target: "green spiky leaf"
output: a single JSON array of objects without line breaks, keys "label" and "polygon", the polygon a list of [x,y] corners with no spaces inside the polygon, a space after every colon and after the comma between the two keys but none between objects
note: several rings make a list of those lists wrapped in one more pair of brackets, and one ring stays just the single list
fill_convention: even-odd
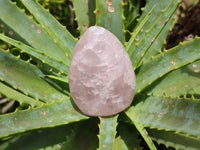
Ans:
[{"label": "green spiky leaf", "polygon": [[[135,68],[137,68],[141,63],[142,58],[149,49],[162,30],[166,25],[169,19],[171,18],[178,7],[178,5],[180,2],[180,0],[171,0],[170,3],[165,1],[165,3],[167,4],[163,5],[163,2],[160,1],[159,3],[155,5],[154,2],[151,2],[147,3],[146,9],[149,9],[149,11],[145,11],[146,15],[152,8],[152,6],[155,6],[155,8],[152,13],[150,17],[143,27],[137,35],[136,37],[132,36],[127,46],[127,52],[128,52],[134,67]],[[161,5],[166,6],[164,8],[159,6]],[[143,18],[145,17],[143,16],[142,16]]]},{"label": "green spiky leaf", "polygon": [[184,97],[190,94],[191,95],[199,95],[200,89],[200,77],[199,79],[200,73],[200,61],[197,61],[193,63],[185,66],[170,73],[165,76],[155,83],[152,89],[148,89],[151,90],[147,93],[155,95],[161,95],[170,96],[174,98],[175,98],[179,96],[183,96]]},{"label": "green spiky leaf", "polygon": [[0,49],[0,79],[11,85],[16,89],[20,90],[21,91],[27,95],[29,95],[48,103],[48,102],[52,102],[54,100],[58,100],[67,99],[68,97],[64,94],[56,89],[46,81],[43,78],[44,73],[41,70],[27,62],[23,61],[18,58],[14,57],[4,50]]},{"label": "green spiky leaf", "polygon": [[130,119],[137,129],[144,139],[151,150],[156,150],[156,148],[151,139],[148,135],[148,133],[145,129],[137,114],[135,113],[134,108],[133,106],[129,108],[125,111],[126,114]]},{"label": "green spiky leaf", "polygon": [[138,68],[136,81],[137,83],[137,92],[139,92],[145,88],[153,82],[166,74],[185,65],[186,65],[200,59],[200,55],[199,57],[200,51],[200,38],[196,37],[194,40],[180,44],[177,47],[173,48],[172,49],[157,56],[149,62],[143,65],[139,68]]},{"label": "green spiky leaf", "polygon": [[14,40],[11,38],[5,36],[1,34],[0,35],[0,39],[14,46],[15,46],[28,54],[33,55],[31,56],[35,57],[40,60],[44,63],[48,64],[48,65],[53,67],[60,71],[60,72],[64,73],[68,73],[69,69],[69,65],[68,64],[64,64],[63,61],[59,60],[56,60],[56,59],[44,54],[45,53],[41,52],[40,51],[29,46],[22,43],[22,42]]},{"label": "green spiky leaf", "polygon": [[0,6],[4,6],[0,8],[0,18],[5,24],[9,26],[29,44],[33,47],[42,51],[46,54],[52,57],[62,61],[68,64],[70,63],[69,59],[65,59],[67,58],[64,52],[63,51],[48,34],[42,27],[35,22],[32,18],[27,16],[24,12],[17,7],[17,5],[9,0],[0,0]]},{"label": "green spiky leaf", "polygon": [[118,135],[115,141],[114,148],[114,150],[128,150],[133,149],[133,150],[135,149],[140,150],[143,148],[140,148],[138,136],[137,129],[129,124],[124,123],[120,122],[117,129],[119,129],[116,131],[118,131],[117,133]]},{"label": "green spiky leaf", "polygon": [[79,121],[88,118],[87,116],[83,115],[77,111],[71,103],[70,100],[64,100],[60,102],[54,102],[51,104],[47,104],[37,108],[30,108],[26,110],[21,111],[17,111],[11,114],[3,115],[0,116],[0,137],[5,137],[14,134],[36,129],[51,127],[57,126],[70,123]]},{"label": "green spiky leaf", "polygon": [[195,100],[191,98],[177,98],[163,97],[165,96],[159,97],[150,96],[145,99],[137,104],[134,108],[135,111],[138,115],[142,123],[146,126],[159,129],[163,129],[167,131],[174,131],[183,133],[186,135],[196,137],[200,137],[200,125],[199,127],[200,119],[199,117],[200,113],[200,102],[199,100]]},{"label": "green spiky leaf", "polygon": [[78,28],[80,31],[81,36],[86,30],[89,27],[95,25],[95,21],[96,21],[94,12],[95,8],[95,0],[73,0],[73,4],[76,17],[76,19],[78,23]]},{"label": "green spiky leaf", "polygon": [[72,35],[64,28],[60,25],[56,19],[48,12],[44,10],[44,8],[39,5],[39,3],[34,0],[28,0],[30,1],[25,0],[21,0],[22,2],[28,9],[38,21],[44,29],[50,36],[54,41],[62,50],[65,54],[67,60],[67,57],[71,58],[71,57],[76,41]]},{"label": "green spiky leaf", "polygon": [[[4,147],[8,150],[14,150],[12,149],[19,150],[25,149],[28,150],[40,149],[57,150],[72,150],[93,150],[97,148],[98,138],[97,140],[96,131],[97,128],[96,121],[91,119],[90,120],[86,120],[78,123],[74,123],[66,125],[59,126],[57,127],[44,129],[40,129],[36,131],[32,131],[27,133],[15,136],[13,138],[6,140],[4,145],[0,145],[0,149]],[[80,129],[84,128],[84,130]]]},{"label": "green spiky leaf", "polygon": [[96,0],[96,11],[95,9],[96,17],[96,25],[103,27],[112,32],[122,43],[123,45],[124,41],[123,26],[123,20],[122,3],[121,5],[122,1],[121,0],[107,1]]},{"label": "green spiky leaf", "polygon": [[198,150],[200,146],[200,139],[198,138],[196,138],[179,133],[176,133],[172,131],[168,131],[152,129],[148,129],[148,132],[152,139],[156,140],[159,144],[163,144],[167,146],[165,147],[174,147],[176,149],[194,150]]},{"label": "green spiky leaf", "polygon": [[4,95],[5,96],[10,99],[17,100],[20,104],[25,103],[29,104],[33,107],[35,106],[39,106],[43,104],[43,103],[37,100],[23,94],[17,91],[6,85],[1,82],[0,83],[0,89],[1,89],[0,93]]},{"label": "green spiky leaf", "polygon": [[100,117],[99,134],[98,136],[99,140],[99,150],[109,149],[112,150],[114,149],[114,144],[116,133],[116,128],[118,123],[117,122],[118,115],[114,115],[116,116],[108,117]]}]

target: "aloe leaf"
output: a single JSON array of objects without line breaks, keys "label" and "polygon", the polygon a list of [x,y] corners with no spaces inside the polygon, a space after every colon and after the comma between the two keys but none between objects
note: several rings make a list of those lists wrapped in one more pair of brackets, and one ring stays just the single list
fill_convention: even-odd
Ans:
[{"label": "aloe leaf", "polygon": [[145,88],[153,82],[166,74],[170,72],[183,66],[193,62],[199,59],[200,59],[200,55],[199,57],[200,51],[200,38],[196,37],[194,40],[180,44],[177,47],[173,48],[170,50],[159,55],[152,59],[153,60],[145,64],[138,68],[136,76],[137,76],[136,80],[137,84],[137,92],[139,92]]},{"label": "aloe leaf", "polygon": [[107,149],[112,150],[114,149],[114,144],[116,133],[116,128],[118,123],[117,122],[118,115],[114,115],[116,116],[108,117],[99,117],[100,121],[99,130],[99,136],[98,134],[99,142],[99,150]]},{"label": "aloe leaf", "polygon": [[14,39],[16,39],[25,43],[28,45],[29,45],[27,41],[26,41],[17,33],[11,28],[7,25],[0,19],[0,33],[1,33]]},{"label": "aloe leaf", "polygon": [[1,144],[0,145],[0,149],[2,150],[6,150],[9,146],[9,144],[14,142],[18,140],[21,136],[19,134],[18,136],[10,137],[5,138],[0,140]]},{"label": "aloe leaf", "polygon": [[131,38],[127,44],[126,49],[127,53],[132,45],[133,43],[134,45],[134,42],[136,38],[136,36],[140,33],[138,32],[142,32],[140,31],[144,29],[142,29],[145,24],[150,17],[152,13],[155,8],[156,5],[155,4],[153,8],[152,6],[152,8],[149,12],[141,22],[137,28],[136,28],[132,34]]},{"label": "aloe leaf", "polygon": [[174,131],[186,134],[186,135],[191,136],[198,138],[200,137],[200,117],[199,119],[200,113],[200,102],[199,100],[195,100],[191,98],[177,98],[163,97],[165,96],[159,97],[149,96],[144,100],[138,103],[134,108],[135,112],[138,114],[141,121],[144,125],[152,128],[161,129],[168,131]]},{"label": "aloe leaf", "polygon": [[186,135],[184,135],[180,133],[176,133],[172,131],[159,130],[153,129],[148,129],[148,132],[152,139],[156,141],[160,144],[163,144],[167,146],[165,147],[174,147],[176,149],[194,150],[198,150],[200,146],[200,139],[196,138]]},{"label": "aloe leaf", "polygon": [[[20,137],[16,136],[15,137],[4,142],[4,146],[7,142],[7,145],[6,150],[23,150],[21,149],[28,150],[44,149],[53,150],[93,150],[97,148],[98,144],[98,140],[96,134],[97,127],[91,119],[90,120],[86,120],[79,123],[74,124],[76,123],[69,124],[47,129],[42,129],[35,131],[33,131],[20,135]],[[14,138],[18,138],[16,139],[14,141]]]},{"label": "aloe leaf", "polygon": [[65,29],[67,28],[62,27],[54,17],[47,11],[42,7],[39,4],[39,3],[34,0],[28,0],[30,1],[25,0],[21,0],[22,2],[38,21],[44,29],[51,37],[58,46],[62,49],[66,56],[68,56],[70,59],[76,42],[76,41],[72,35]]},{"label": "aloe leaf", "polygon": [[45,149],[56,150],[60,150],[61,146],[61,144],[65,142],[66,141],[66,137],[70,137],[73,136],[73,132],[77,132],[76,130],[77,126],[72,126],[75,124],[68,124],[70,125],[66,125],[52,128],[48,129],[41,129],[36,131],[32,131],[27,133],[15,136],[10,139],[6,140],[2,144],[6,148],[3,148],[3,146],[1,150],[14,150],[12,149],[19,150],[28,150]]},{"label": "aloe leaf", "polygon": [[29,54],[41,60],[42,62],[47,64],[59,70],[60,72],[65,73],[67,74],[69,70],[69,65],[65,64],[60,60],[55,60],[57,59],[51,58],[51,57],[44,54],[44,52],[40,52],[40,51],[26,45],[19,41],[17,41],[8,37],[4,36],[5,35],[0,34],[0,39],[20,49],[23,51],[24,51]]},{"label": "aloe leaf", "polygon": [[[145,31],[151,28],[153,24],[152,22],[155,22],[161,14],[161,12],[167,11],[166,10],[166,9],[171,2],[175,0],[172,0],[168,1],[162,0],[158,3],[154,1],[147,1],[145,6],[146,7],[142,8],[142,14],[139,19],[138,25],[136,26],[139,26],[142,21],[146,16],[152,9],[152,7],[156,5],[156,7],[153,12],[154,15],[151,15],[150,19],[148,21],[143,28],[144,31]],[[145,32],[141,32],[138,35],[139,39],[141,39],[144,35],[145,37]],[[159,21],[163,22],[161,21],[167,21],[165,20],[159,20]],[[178,2],[179,4],[180,2],[180,1]],[[177,0],[176,3],[177,4]]]},{"label": "aloe leaf", "polygon": [[138,113],[134,111],[134,107],[133,106],[129,108],[125,111],[126,114],[135,126],[141,135],[144,139],[147,144],[151,150],[155,150],[158,148],[156,148],[148,134],[148,133],[144,127],[137,114],[135,113]]},{"label": "aloe leaf", "polygon": [[73,2],[74,9],[76,17],[75,19],[76,19],[78,24],[78,28],[80,32],[81,36],[83,34],[88,27],[95,25],[95,20],[96,20],[94,12],[95,8],[95,0],[75,0],[71,1]]},{"label": "aloe leaf", "polygon": [[85,121],[80,122],[82,123],[76,123],[78,124],[77,128],[78,128],[76,132],[72,132],[73,135],[69,136],[65,143],[61,144],[61,150],[93,150],[97,149],[98,145],[98,139],[96,135],[97,135],[98,128],[97,125],[97,121],[93,118]]},{"label": "aloe leaf", "polygon": [[122,3],[121,5],[122,1],[120,0],[108,1],[96,0],[96,11],[95,9],[96,17],[96,25],[101,26],[107,29],[113,33],[121,42],[123,45],[124,41],[123,22],[123,18]]},{"label": "aloe leaf", "polygon": [[19,35],[33,47],[42,51],[46,54],[52,57],[62,61],[70,65],[70,61],[62,50],[49,35],[45,31],[45,30],[32,19],[25,14],[24,11],[20,10],[14,3],[9,0],[0,0],[0,19],[7,25],[12,28],[12,30],[16,32]]},{"label": "aloe leaf", "polygon": [[45,128],[50,127],[57,126],[79,121],[88,118],[87,116],[83,115],[76,110],[73,105],[72,105],[70,100],[65,100],[58,102],[54,102],[50,104],[46,104],[40,107],[36,108],[30,108],[26,110],[14,112],[14,113],[3,115],[0,116],[0,137],[4,137],[23,132],[35,129]]},{"label": "aloe leaf", "polygon": [[148,92],[149,94],[158,95],[162,95],[169,96],[174,98],[180,96],[185,96],[188,94],[192,95],[197,94],[199,94],[200,88],[200,77],[199,79],[200,71],[200,61],[196,61],[191,64],[187,65],[168,74],[162,78],[161,79],[160,81],[155,82],[155,84],[153,88],[149,87],[149,91]]},{"label": "aloe leaf", "polygon": [[137,21],[136,19],[140,16],[140,1],[135,0],[133,1],[123,1],[123,5],[124,17],[124,25],[125,29],[129,31],[133,31],[133,27],[136,25]]},{"label": "aloe leaf", "polygon": [[51,75],[44,75],[52,79],[54,79],[58,80],[62,82],[68,83],[69,82],[68,77],[63,77]]},{"label": "aloe leaf", "polygon": [[157,55],[161,53],[164,42],[166,42],[166,38],[169,32],[170,28],[172,28],[173,24],[174,26],[175,21],[174,17],[176,13],[173,14],[173,15],[166,24],[165,26],[159,34],[155,39],[151,46],[150,46],[148,51],[146,53],[142,60],[142,63],[145,63],[151,60],[152,57]]},{"label": "aloe leaf", "polygon": [[13,89],[6,85],[1,82],[0,83],[0,93],[7,97],[7,98],[11,99],[16,100],[20,103],[25,103],[29,104],[33,107],[35,106],[39,106],[43,104],[43,103],[39,101],[25,95]]},{"label": "aloe leaf", "polygon": [[18,58],[13,56],[9,53],[4,50],[0,49],[0,80],[4,81],[9,84],[16,89],[17,89],[22,92],[35,98],[35,99],[39,99],[43,101],[48,103],[53,101],[54,100],[58,100],[67,99],[68,97],[64,94],[60,92],[51,85],[46,81],[44,79],[42,76],[44,75],[41,71],[41,70],[27,62],[23,61]]},{"label": "aloe leaf", "polygon": [[120,122],[117,128],[118,134],[117,138],[115,139],[114,150],[142,150],[142,148],[140,148],[139,142],[140,142],[138,138],[138,134],[136,128],[129,124]]},{"label": "aloe leaf", "polygon": [[[134,68],[137,68],[140,64],[143,57],[155,40],[167,23],[168,21],[173,15],[178,7],[178,5],[180,2],[180,0],[171,0],[170,2],[168,1],[164,8],[160,7],[159,8],[159,4],[163,5],[161,1],[160,1],[158,5],[156,2],[156,7],[153,11],[150,17],[139,33],[144,32],[142,36],[137,35],[135,39],[131,38],[130,41],[127,46],[127,50],[133,64]],[[151,1],[150,3],[146,5],[150,5],[151,3],[151,9],[155,4],[155,2],[154,1],[152,5]],[[159,13],[156,13],[154,12],[159,11]],[[145,26],[148,24],[148,27]]]}]

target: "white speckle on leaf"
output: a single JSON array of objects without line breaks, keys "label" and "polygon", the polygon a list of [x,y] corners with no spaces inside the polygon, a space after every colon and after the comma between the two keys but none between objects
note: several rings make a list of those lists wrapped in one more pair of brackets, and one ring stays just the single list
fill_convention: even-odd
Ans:
[{"label": "white speckle on leaf", "polygon": [[175,60],[172,60],[171,63],[174,67],[176,64]]},{"label": "white speckle on leaf", "polygon": [[61,144],[57,144],[57,147],[60,148],[61,148]]},{"label": "white speckle on leaf", "polygon": [[114,8],[115,7],[109,6],[108,7],[108,12],[112,12],[111,13],[115,11]]},{"label": "white speckle on leaf", "polygon": [[176,86],[172,86],[172,90],[176,90]]},{"label": "white speckle on leaf", "polygon": [[162,112],[158,114],[159,119],[161,116],[162,116]]},{"label": "white speckle on leaf", "polygon": [[35,25],[33,24],[31,24],[31,28],[35,28]]},{"label": "white speckle on leaf", "polygon": [[4,28],[4,24],[0,24],[0,27],[3,28]]},{"label": "white speckle on leaf", "polygon": [[84,30],[88,29],[88,27],[87,26],[83,24],[82,27]]},{"label": "white speckle on leaf", "polygon": [[46,115],[46,113],[43,109],[42,111],[42,115]]},{"label": "white speckle on leaf", "polygon": [[149,136],[148,132],[147,131],[145,132],[147,136]]},{"label": "white speckle on leaf", "polygon": [[13,35],[13,31],[9,31],[9,35]]},{"label": "white speckle on leaf", "polygon": [[96,13],[99,14],[102,12],[99,10],[97,10]]},{"label": "white speckle on leaf", "polygon": [[105,146],[107,145],[102,145],[103,148],[107,147]]},{"label": "white speckle on leaf", "polygon": [[139,37],[137,35],[135,38],[136,41],[139,41]]},{"label": "white speckle on leaf", "polygon": [[197,73],[199,72],[199,69],[195,69],[194,72]]},{"label": "white speckle on leaf", "polygon": [[192,67],[195,68],[197,67],[197,64],[193,64]]},{"label": "white speckle on leaf", "polygon": [[38,35],[39,34],[43,31],[39,28],[37,30]]},{"label": "white speckle on leaf", "polygon": [[112,0],[106,0],[106,2],[108,5],[112,5]]}]

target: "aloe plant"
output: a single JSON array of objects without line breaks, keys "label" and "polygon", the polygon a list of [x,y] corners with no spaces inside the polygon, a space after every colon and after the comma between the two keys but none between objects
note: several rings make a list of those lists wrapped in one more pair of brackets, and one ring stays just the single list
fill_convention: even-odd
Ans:
[{"label": "aloe plant", "polygon": [[[27,149],[71,149],[75,150],[83,149],[87,150],[100,149],[117,150],[142,149],[139,142],[138,133],[143,137],[150,149],[157,149],[151,140],[153,140],[176,149],[199,149],[200,145],[200,99],[199,95],[200,89],[200,37],[195,37],[192,41],[181,43],[173,48],[166,51],[162,49],[167,35],[174,23],[174,16],[181,0],[175,0],[148,1],[142,11],[142,15],[139,14],[139,1],[107,0],[98,0],[94,1],[84,0],[72,0],[80,37],[89,26],[96,25],[104,27],[116,35],[126,49],[132,62],[133,67],[136,73],[136,95],[130,107],[119,114],[109,117],[90,117],[80,113],[74,104],[71,98],[68,86],[68,75],[70,62],[74,47],[78,39],[72,36],[70,32],[64,27],[42,6],[37,2],[33,0],[21,0],[21,2],[29,13],[25,13],[20,6],[9,0],[0,0],[0,29],[2,32],[0,36],[1,41],[0,56],[0,94],[19,103],[19,104],[14,112],[0,115],[0,134],[1,142],[0,149]],[[23,54],[29,59],[23,59]],[[19,54],[15,54],[14,51],[19,51]]]}]

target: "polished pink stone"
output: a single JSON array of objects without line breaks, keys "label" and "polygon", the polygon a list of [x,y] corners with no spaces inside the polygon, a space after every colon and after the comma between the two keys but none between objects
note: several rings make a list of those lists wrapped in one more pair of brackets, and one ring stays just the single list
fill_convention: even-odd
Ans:
[{"label": "polished pink stone", "polygon": [[71,62],[69,74],[69,85],[71,94],[73,99],[75,103],[82,113],[91,116],[110,116],[118,113],[122,111],[128,107],[131,103],[133,99],[135,92],[136,81],[135,80],[135,74],[130,60],[128,55],[123,46],[114,34],[103,28],[96,26],[88,28],[77,43],[74,50]]}]

